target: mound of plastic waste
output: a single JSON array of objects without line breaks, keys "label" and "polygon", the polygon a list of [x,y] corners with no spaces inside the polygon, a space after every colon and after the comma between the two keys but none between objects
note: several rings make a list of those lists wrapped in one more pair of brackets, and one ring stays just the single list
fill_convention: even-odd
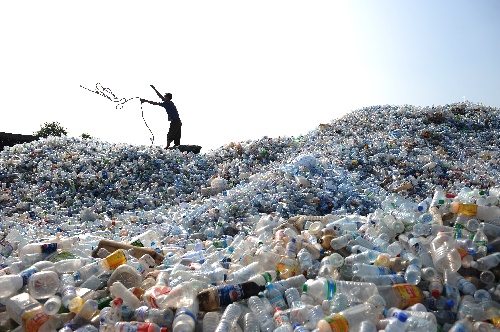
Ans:
[{"label": "mound of plastic waste", "polygon": [[52,331],[159,331],[163,328],[175,331],[348,331],[397,331],[417,331],[443,329],[495,330],[500,320],[498,279],[500,220],[500,178],[499,174],[500,110],[467,102],[434,107],[378,106],[359,109],[299,137],[267,138],[229,144],[202,154],[159,147],[108,143],[93,139],[54,137],[8,147],[0,152],[0,203],[1,241],[0,302],[4,307],[0,330]]}]

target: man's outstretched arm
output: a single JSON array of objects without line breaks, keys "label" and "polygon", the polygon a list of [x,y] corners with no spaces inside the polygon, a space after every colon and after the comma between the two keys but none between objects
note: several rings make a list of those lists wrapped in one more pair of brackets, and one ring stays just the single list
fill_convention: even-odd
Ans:
[{"label": "man's outstretched arm", "polygon": [[165,101],[164,97],[161,95],[153,85],[150,85],[155,91],[157,94],[162,100],[163,101]]},{"label": "man's outstretched arm", "polygon": [[145,99],[140,98],[140,102],[143,103],[145,102],[153,105],[161,105],[161,103],[147,100]]}]

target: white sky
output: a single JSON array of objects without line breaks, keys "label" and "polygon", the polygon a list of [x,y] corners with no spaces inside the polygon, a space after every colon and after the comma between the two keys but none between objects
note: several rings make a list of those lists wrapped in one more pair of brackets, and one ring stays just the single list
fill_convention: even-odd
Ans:
[{"label": "white sky", "polygon": [[[429,106],[466,100],[500,108],[500,2],[493,0],[470,1],[456,0],[387,1],[383,0],[315,1],[127,1],[11,1],[2,3],[0,10],[1,49],[0,100],[0,131],[32,135],[45,122],[59,121],[73,137],[87,133],[104,141],[149,144],[151,136],[142,119],[140,104],[136,98],[119,111],[110,100],[82,89],[80,85],[94,90],[97,82],[120,98],[142,97],[151,100],[159,100],[149,85],[154,84],[161,93],[171,92],[183,123],[182,144],[201,144],[203,153],[234,141],[283,136],[299,136],[350,111],[367,106],[388,104]],[[167,115],[161,107],[144,104],[144,116],[154,135],[156,144],[165,146],[168,127]]]}]

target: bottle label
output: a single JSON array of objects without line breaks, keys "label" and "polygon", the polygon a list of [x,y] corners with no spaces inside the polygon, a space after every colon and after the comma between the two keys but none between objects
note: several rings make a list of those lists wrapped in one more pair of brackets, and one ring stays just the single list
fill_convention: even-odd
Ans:
[{"label": "bottle label", "polygon": [[399,293],[401,297],[401,305],[402,305],[400,309],[403,309],[407,307],[421,302],[422,295],[420,290],[417,286],[408,284],[397,284],[393,286]]},{"label": "bottle label", "polygon": [[282,324],[286,324],[286,323],[290,324],[290,320],[288,316],[282,312],[277,312],[274,316],[273,320],[274,320],[276,326],[278,326]]},{"label": "bottle label", "polygon": [[42,325],[43,324],[51,317],[42,310],[44,309],[35,309],[37,310],[32,310],[27,312],[22,315],[22,326],[26,332],[37,332]]},{"label": "bottle label", "polygon": [[228,305],[242,298],[244,294],[243,295],[243,290],[240,284],[236,284],[232,285],[226,285],[217,287],[217,289],[221,307],[227,305]]},{"label": "bottle label", "polygon": [[327,279],[327,286],[328,286],[326,299],[331,301],[336,292],[336,285],[335,281]]},{"label": "bottle label", "polygon": [[285,302],[284,298],[281,296],[279,295],[275,297],[269,300],[269,301],[273,307],[274,308],[288,309],[288,307]]},{"label": "bottle label", "polygon": [[28,283],[28,280],[31,276],[37,272],[38,272],[37,270],[33,268],[30,268],[20,272],[20,275],[23,279],[23,284],[25,287]]},{"label": "bottle label", "polygon": [[134,242],[130,243],[132,246],[140,247],[144,247],[143,243],[138,239],[136,240]]},{"label": "bottle label", "polygon": [[134,311],[135,320],[140,322],[144,322],[146,318],[148,312],[148,308],[147,306],[143,306],[138,308]]},{"label": "bottle label", "polygon": [[343,316],[339,314],[334,314],[336,315],[326,317],[324,318],[325,320],[329,325],[332,330],[332,332],[348,332],[349,330],[349,325],[347,320]]},{"label": "bottle label", "polygon": [[469,251],[463,248],[459,247],[456,248],[459,253],[462,260],[467,256],[469,255]]},{"label": "bottle label", "polygon": [[49,243],[45,244],[42,244],[41,247],[41,253],[48,254],[52,253],[57,251],[57,243]]},{"label": "bottle label", "polygon": [[195,323],[197,322],[197,319],[195,314],[188,309],[184,307],[180,308],[176,311],[176,313],[174,319],[181,315],[182,314],[184,314],[192,318]]},{"label": "bottle label", "polygon": [[464,214],[468,216],[473,216],[477,215],[478,205],[474,204],[461,204],[459,208],[458,213],[460,213]]},{"label": "bottle label", "polygon": [[155,308],[159,308],[158,304],[156,302],[156,298],[161,295],[164,294],[168,294],[172,289],[172,287],[166,286],[160,286],[162,287],[154,286],[152,290],[147,296],[146,294],[146,300],[149,300],[151,307]]},{"label": "bottle label", "polygon": [[115,269],[126,262],[126,257],[124,253],[121,249],[119,249],[110,255],[106,257],[104,261],[107,266],[109,270]]}]

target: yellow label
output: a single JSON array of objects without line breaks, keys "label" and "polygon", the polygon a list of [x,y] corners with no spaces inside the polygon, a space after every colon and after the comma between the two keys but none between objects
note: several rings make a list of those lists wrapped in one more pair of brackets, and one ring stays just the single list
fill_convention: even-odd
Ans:
[{"label": "yellow label", "polygon": [[23,314],[22,319],[22,325],[23,329],[27,332],[37,332],[39,329],[50,317],[49,315],[45,314],[43,308],[37,308],[39,309],[32,310],[27,312]]},{"label": "yellow label", "polygon": [[106,267],[110,270],[114,269],[123,264],[127,261],[126,257],[122,249],[119,249],[114,252],[105,258],[104,263]]},{"label": "yellow label", "polygon": [[397,289],[401,297],[401,307],[398,308],[400,309],[404,309],[417,303],[421,303],[422,299],[422,294],[420,290],[417,286],[409,284],[397,284],[393,286]]},{"label": "yellow label", "polygon": [[473,216],[477,215],[478,206],[475,204],[460,204],[458,212],[460,213],[469,216]]},{"label": "yellow label", "polygon": [[348,332],[349,328],[349,325],[347,320],[343,316],[339,314],[334,314],[336,315],[324,317],[324,319],[329,325],[332,330],[332,332]]},{"label": "yellow label", "polygon": [[456,248],[459,253],[461,257],[461,259],[464,259],[468,254],[469,256],[469,251],[463,248],[459,247]]}]

